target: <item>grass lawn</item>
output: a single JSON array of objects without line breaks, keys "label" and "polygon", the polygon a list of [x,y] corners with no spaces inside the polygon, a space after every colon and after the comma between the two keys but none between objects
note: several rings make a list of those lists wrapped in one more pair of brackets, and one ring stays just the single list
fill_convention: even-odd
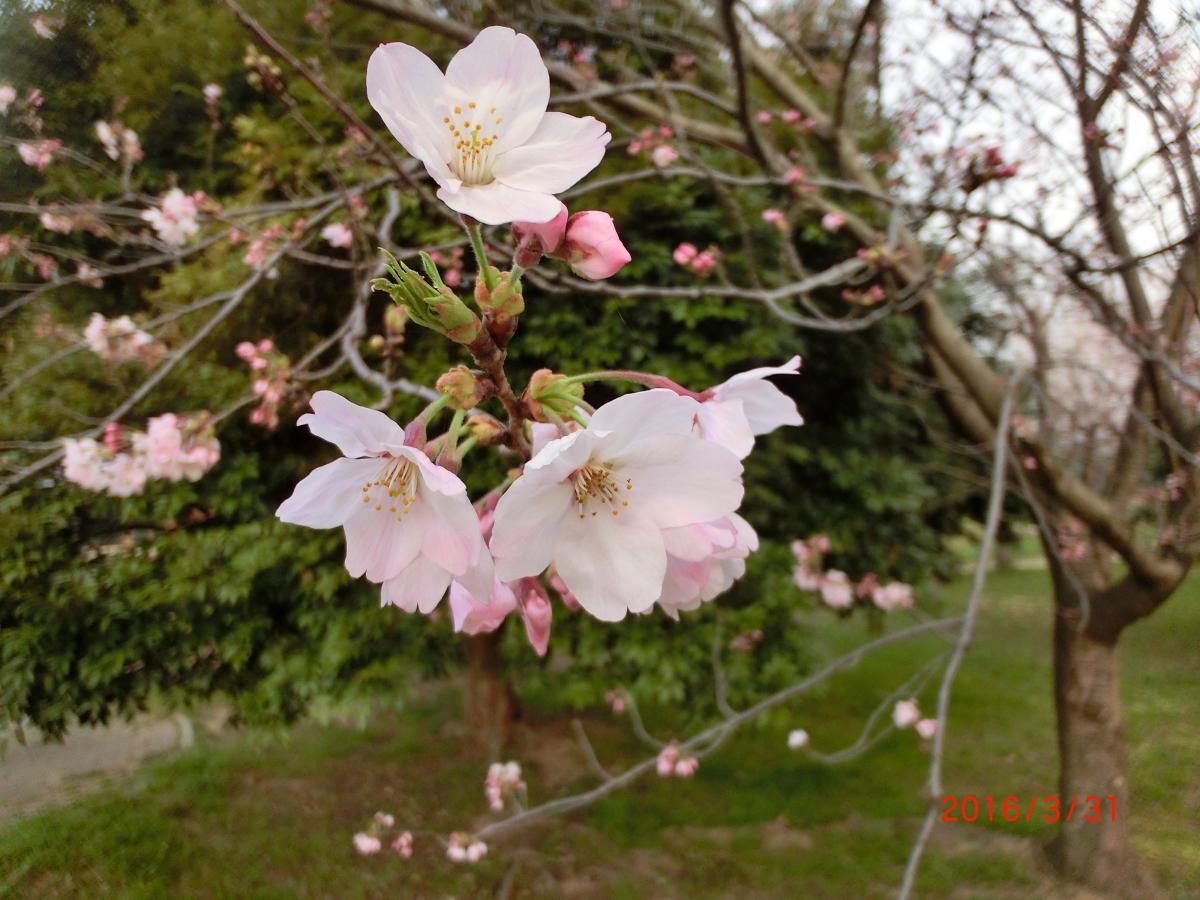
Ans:
[{"label": "grass lawn", "polygon": [[[402,714],[379,715],[364,729],[306,724],[281,743],[245,737],[210,739],[93,797],[8,824],[0,834],[0,897],[493,897],[506,879],[513,897],[703,898],[888,897],[896,890],[920,814],[928,758],[912,731],[893,735],[867,755],[837,767],[823,767],[785,749],[784,737],[789,727],[805,727],[819,750],[831,751],[851,742],[875,704],[943,645],[932,638],[887,649],[792,704],[785,714],[735,735],[690,781],[648,779],[581,814],[548,822],[494,843],[484,863],[470,868],[451,864],[430,838],[419,836],[412,861],[385,852],[366,859],[354,854],[349,840],[377,808],[394,813],[400,823],[446,833],[486,822],[481,786],[487,761],[466,748],[453,686],[441,686]],[[957,681],[948,734],[947,791],[956,794],[1028,797],[1057,793],[1049,657],[1049,610],[1044,572],[1003,571],[989,581],[978,638]],[[1137,847],[1172,897],[1200,897],[1200,580],[1194,579],[1164,610],[1126,635],[1123,658],[1130,773],[1135,804],[1130,813]],[[1083,897],[1050,877],[1038,854],[1050,826],[998,823],[939,824],[917,890],[921,897]],[[511,755],[523,763],[534,802],[591,784],[565,717],[551,710],[530,709]],[[621,720],[598,710],[586,723],[603,761],[615,768],[644,754]],[[814,612],[805,616],[829,658],[871,637],[865,624]],[[939,602],[948,609],[960,603],[966,586],[956,583]],[[932,711],[933,685],[920,699]]]}]

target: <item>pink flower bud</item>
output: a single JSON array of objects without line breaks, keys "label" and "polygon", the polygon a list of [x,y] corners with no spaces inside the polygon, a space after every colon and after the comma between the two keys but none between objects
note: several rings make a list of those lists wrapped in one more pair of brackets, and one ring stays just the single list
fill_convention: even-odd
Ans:
[{"label": "pink flower bud", "polygon": [[551,631],[552,609],[550,601],[540,583],[535,579],[527,579],[525,583],[528,587],[522,602],[522,613],[528,640],[539,657],[545,656]]},{"label": "pink flower bud", "polygon": [[760,124],[769,124],[772,119],[772,113],[764,110],[765,111],[759,111],[756,116],[757,120]]},{"label": "pink flower bud", "polygon": [[566,205],[560,203],[560,210],[554,218],[544,223],[514,222],[512,226],[513,237],[516,248],[514,258],[517,264],[526,267],[536,265],[542,254],[551,254],[557,251],[562,243],[566,230],[568,218],[568,211]]},{"label": "pink flower bud", "polygon": [[575,273],[581,277],[591,280],[601,280],[612,276],[631,260],[631,256],[621,241],[611,216],[603,211],[590,210],[573,214],[567,222],[565,238],[559,255],[566,259]]},{"label": "pink flower bud", "polygon": [[236,355],[240,358],[247,361],[254,357],[257,352],[255,345],[248,341],[241,341],[235,348]]},{"label": "pink flower bud", "polygon": [[698,252],[696,246],[690,243],[685,242],[679,244],[673,252],[672,257],[677,264],[686,266],[694,260]]},{"label": "pink flower bud", "polygon": [[845,217],[842,213],[834,211],[826,214],[821,220],[821,226],[826,230],[832,233],[835,233],[842,228],[846,221]]},{"label": "pink flower bud", "polygon": [[657,147],[651,152],[651,161],[656,167],[663,168],[671,165],[679,156],[678,152],[672,147],[664,144]]}]

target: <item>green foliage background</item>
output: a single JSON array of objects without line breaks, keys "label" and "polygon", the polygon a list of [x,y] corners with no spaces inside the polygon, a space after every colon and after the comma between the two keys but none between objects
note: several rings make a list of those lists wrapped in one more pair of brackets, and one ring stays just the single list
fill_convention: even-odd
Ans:
[{"label": "green foliage background", "polygon": [[[220,694],[245,722],[272,724],[291,720],[318,704],[403,691],[418,678],[453,670],[461,652],[445,615],[425,619],[378,607],[378,588],[346,576],[341,534],[283,526],[272,513],[300,477],[335,451],[287,421],[274,433],[250,426],[243,410],[221,427],[222,461],[198,484],[152,483],[144,495],[122,501],[87,493],[46,472],[0,499],[0,714],[59,733],[77,718],[89,723],[160,700],[177,705]],[[951,564],[943,543],[976,498],[948,485],[945,459],[926,437],[939,412],[898,374],[918,363],[909,324],[899,319],[850,336],[797,332],[757,305],[714,298],[671,301],[544,294],[531,287],[510,363],[516,383],[540,366],[570,372],[612,367],[658,371],[698,390],[747,368],[804,356],[802,376],[779,382],[797,401],[808,424],[763,438],[747,465],[745,515],[765,540],[745,579],[723,598],[676,623],[657,613],[611,627],[557,607],[550,656],[537,661],[516,626],[507,628],[505,651],[516,683],[586,705],[620,682],[653,701],[709,700],[712,642],[758,627],[767,636],[751,654],[727,654],[735,703],[794,679],[807,666],[806,635],[794,613],[812,600],[791,585],[789,541],[821,530],[833,538],[832,566],[926,583]],[[23,3],[0,2],[0,81],[44,91],[46,132],[104,162],[91,123],[116,117],[140,132],[147,158],[132,173],[135,194],[203,189],[229,209],[333,189],[325,162],[348,143],[342,123],[304,82],[284,74],[299,109],[327,143],[317,145],[281,103],[249,86],[242,61],[248,37],[218,5],[171,0],[54,3],[67,22],[52,42],[33,37]],[[287,262],[134,412],[131,422],[164,412],[223,408],[247,393],[249,375],[232,350],[238,341],[269,336],[295,358],[340,324],[350,301],[350,280],[336,271]],[[767,284],[778,278],[779,232],[756,222],[753,260],[744,256],[729,217],[710,188],[680,178],[633,181],[582,202],[610,210],[635,258],[614,283],[693,284],[669,257],[680,240],[721,246],[732,272],[756,267]],[[5,383],[64,348],[43,334],[48,321],[78,333],[93,310],[149,319],[244,278],[243,248],[219,243],[179,265],[107,283],[103,292],[73,287],[45,295],[0,323]],[[103,414],[145,374],[135,363],[114,370],[87,353],[75,353],[5,400],[0,419],[4,439],[48,440]],[[327,81],[373,123],[362,85],[366,58],[378,40],[410,40],[444,62],[453,46],[354,9],[336,6],[328,41],[304,24],[301,1],[248,4],[265,25],[302,56],[316,60]],[[78,164],[57,163],[38,176],[4,146],[0,196],[15,201],[118,196],[115,182]],[[445,341],[410,330],[401,374],[426,384],[459,359]],[[406,196],[392,236],[401,245],[424,245],[457,237],[443,222]],[[849,252],[815,224],[799,229],[797,251],[815,268]],[[476,453],[463,473],[475,492],[494,484],[503,464]],[[78,251],[115,262],[133,250],[79,234],[64,241]],[[33,217],[0,212],[0,229],[50,242]],[[223,86],[221,129],[211,131],[200,91],[210,81]],[[372,395],[344,371],[322,385],[364,402]],[[170,346],[186,340],[205,313],[177,319],[163,335]],[[341,175],[353,183],[380,171],[353,153]],[[613,175],[638,166],[618,147],[600,170]],[[705,149],[712,166],[737,172],[740,162],[725,151]],[[0,263],[9,281],[32,280],[12,256]],[[402,421],[419,407],[402,399],[389,412]],[[588,391],[595,405],[612,396],[598,386]],[[766,208],[771,193],[763,188],[750,198]],[[383,198],[371,196],[372,219],[382,214]],[[534,35],[550,47],[564,34]],[[383,300],[370,307],[378,331]],[[13,466],[28,457],[0,451]]]}]

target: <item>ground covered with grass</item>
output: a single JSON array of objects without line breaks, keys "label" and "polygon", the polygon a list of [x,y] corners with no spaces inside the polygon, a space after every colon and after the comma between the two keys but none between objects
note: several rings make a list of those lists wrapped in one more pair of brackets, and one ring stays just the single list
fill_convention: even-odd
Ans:
[{"label": "ground covered with grass", "polygon": [[[195,748],[153,765],[93,797],[6,824],[0,834],[0,897],[484,897],[507,891],[510,897],[704,898],[885,897],[894,894],[921,814],[928,757],[911,731],[890,735],[880,746],[844,765],[826,767],[785,749],[788,728],[805,727],[819,750],[833,751],[854,741],[865,718],[893,688],[946,645],[932,637],[887,648],[789,705],[786,711],[738,733],[689,780],[650,778],[566,819],[550,820],[495,842],[483,864],[467,867],[450,863],[432,837],[418,835],[414,858],[356,856],[350,838],[380,808],[408,827],[443,833],[488,822],[481,790],[486,763],[460,728],[455,685],[434,686],[402,712],[377,712],[365,726],[308,724],[281,741],[252,736],[201,737]],[[1047,589],[1045,573],[1007,570],[989,579],[979,634],[956,685],[948,737],[946,788],[952,794],[1019,798],[1056,793]],[[1166,608],[1126,636],[1123,659],[1130,773],[1133,789],[1132,827],[1138,849],[1170,897],[1200,897],[1200,653],[1200,582],[1194,579]],[[1040,856],[1050,825],[997,822],[939,824],[917,886],[920,897],[1090,897],[1054,880]],[[571,731],[570,716],[534,697],[508,755],[522,762],[534,803],[594,784]],[[604,763],[617,769],[646,755],[621,718],[597,710],[583,720]],[[875,636],[865,624],[813,610],[800,620],[828,659]],[[961,602],[966,586],[954,585],[935,603],[948,612]],[[649,709],[646,722],[668,738],[670,712]],[[923,707],[934,709],[933,684],[922,695]]]}]

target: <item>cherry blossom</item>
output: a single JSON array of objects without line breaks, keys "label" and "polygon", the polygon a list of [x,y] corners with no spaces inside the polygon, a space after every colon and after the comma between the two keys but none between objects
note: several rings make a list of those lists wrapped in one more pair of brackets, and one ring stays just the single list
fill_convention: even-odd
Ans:
[{"label": "cherry blossom", "polygon": [[140,161],[144,156],[137,133],[121,123],[110,123],[98,120],[95,124],[95,131],[108,157],[113,160],[122,159],[128,163]]},{"label": "cherry blossom", "polygon": [[745,559],[759,547],[757,535],[747,522],[735,513],[714,521],[663,530],[663,537],[668,556],[667,570],[657,604],[671,617],[677,619],[680,611],[694,610],[727,590],[745,571]]},{"label": "cherry blossom", "polygon": [[[139,328],[128,315],[109,320],[100,312],[93,312],[83,333],[84,341],[91,350],[102,359],[109,362],[123,362],[138,359],[148,365],[154,365],[165,351],[164,346],[145,331]],[[96,270],[82,262],[76,272],[83,284],[96,277]]]},{"label": "cherry blossom", "polygon": [[916,699],[899,700],[894,707],[892,717],[894,725],[898,728],[905,728],[913,726],[921,717]]},{"label": "cherry blossom", "polygon": [[679,154],[673,147],[668,144],[662,144],[652,150],[650,157],[652,162],[656,167],[663,168],[668,167],[679,158]]},{"label": "cherry blossom", "polygon": [[413,852],[413,834],[409,831],[402,831],[391,844],[391,849],[404,859],[411,859]]},{"label": "cherry blossom", "polygon": [[785,214],[782,210],[775,208],[768,208],[762,212],[762,218],[764,222],[781,228],[785,226],[786,222],[786,218]]},{"label": "cherry blossom", "polygon": [[322,238],[328,242],[331,246],[338,248],[347,248],[353,245],[353,232],[343,223],[332,223],[322,228],[320,233]]},{"label": "cherry blossom", "polygon": [[22,142],[17,145],[17,151],[23,162],[41,172],[45,170],[53,159],[55,154],[62,146],[61,140],[53,139],[37,141]]},{"label": "cherry blossom", "polygon": [[668,560],[664,530],[713,520],[733,512],[742,500],[741,463],[728,451],[691,433],[699,404],[666,389],[656,389],[617,398],[596,411],[585,428],[549,443],[531,460],[497,505],[491,547],[497,561],[497,575],[506,582],[539,574],[552,563],[564,583],[588,612],[605,621],[619,621],[629,612],[644,612],[661,596]]},{"label": "cherry blossom", "polygon": [[824,603],[834,609],[846,609],[853,605],[855,599],[854,588],[845,572],[838,570],[831,570],[826,572],[819,586],[821,597]]},{"label": "cherry blossom", "polygon": [[889,611],[899,608],[909,609],[914,605],[913,593],[911,585],[900,582],[892,582],[875,588],[870,595],[875,605],[882,610]]},{"label": "cherry blossom", "polygon": [[145,468],[148,476],[176,481],[180,480],[197,481],[219,460],[220,453],[219,444],[203,420],[194,420],[171,413],[149,419],[144,437],[140,442],[145,458]]},{"label": "cherry blossom", "polygon": [[533,40],[504,26],[483,29],[469,45],[453,56],[444,73],[420,50],[401,42],[382,45],[371,55],[367,75],[367,96],[393,135],[439,185],[437,196],[454,210],[489,225],[515,221],[544,222],[556,217],[560,207],[554,195],[571,187],[598,164],[611,137],[604,124],[589,116],[581,118],[548,110],[550,75]]},{"label": "cherry blossom", "polygon": [[527,789],[522,777],[521,767],[516,761],[510,761],[506,763],[491,763],[485,781],[485,794],[489,807],[494,811],[498,812],[503,810],[505,797],[524,795]]},{"label": "cherry blossom", "polygon": [[789,749],[794,751],[802,749],[808,745],[809,741],[809,734],[803,729],[795,729],[790,731],[787,737],[787,745]]},{"label": "cherry blossom", "polygon": [[795,356],[782,366],[757,368],[736,375],[706,391],[697,416],[698,431],[706,439],[722,445],[742,459],[753,450],[755,436],[766,434],[784,425],[798,426],[804,424],[795,403],[766,378],[773,375],[793,375],[798,373],[801,363],[800,356]]},{"label": "cherry blossom", "polygon": [[365,832],[360,832],[355,834],[353,840],[354,848],[360,855],[372,855],[379,852],[382,848],[382,841],[377,837]]},{"label": "cherry blossom", "polygon": [[100,276],[100,270],[93,266],[85,262],[80,262],[77,267],[76,272],[76,277],[83,286],[91,288],[98,289],[103,287],[103,280]]},{"label": "cherry blossom", "polygon": [[172,188],[161,199],[160,206],[142,212],[141,217],[153,227],[159,239],[170,246],[182,246],[200,230],[197,220],[198,210],[198,195],[188,195],[178,188]]},{"label": "cherry blossom", "polygon": [[447,858],[455,862],[478,863],[487,853],[487,844],[469,835],[458,831],[450,835],[447,850]]},{"label": "cherry blossom", "polygon": [[846,221],[845,215],[836,211],[831,211],[823,216],[821,220],[821,227],[832,233],[838,232],[844,225]]},{"label": "cherry blossom", "polygon": [[0,115],[7,115],[10,106],[16,100],[17,92],[13,86],[7,85],[0,85]]},{"label": "cherry blossom", "polygon": [[418,609],[426,614],[438,605],[453,578],[462,582],[475,596],[486,596],[493,582],[492,561],[480,535],[478,520],[462,482],[453,473],[434,464],[421,448],[408,443],[403,429],[381,412],[360,407],[331,391],[318,391],[311,400],[313,412],[300,417],[298,424],[307,425],[313,434],[337,445],[345,457],[315,470],[302,480],[275,513],[282,521],[314,528],[344,527],[347,549],[345,564],[351,575],[382,584],[382,601],[410,612]]},{"label": "cherry blossom", "polygon": [[915,730],[919,737],[925,740],[930,740],[935,736],[938,726],[938,722],[936,719],[926,718],[918,721],[915,725]]}]

